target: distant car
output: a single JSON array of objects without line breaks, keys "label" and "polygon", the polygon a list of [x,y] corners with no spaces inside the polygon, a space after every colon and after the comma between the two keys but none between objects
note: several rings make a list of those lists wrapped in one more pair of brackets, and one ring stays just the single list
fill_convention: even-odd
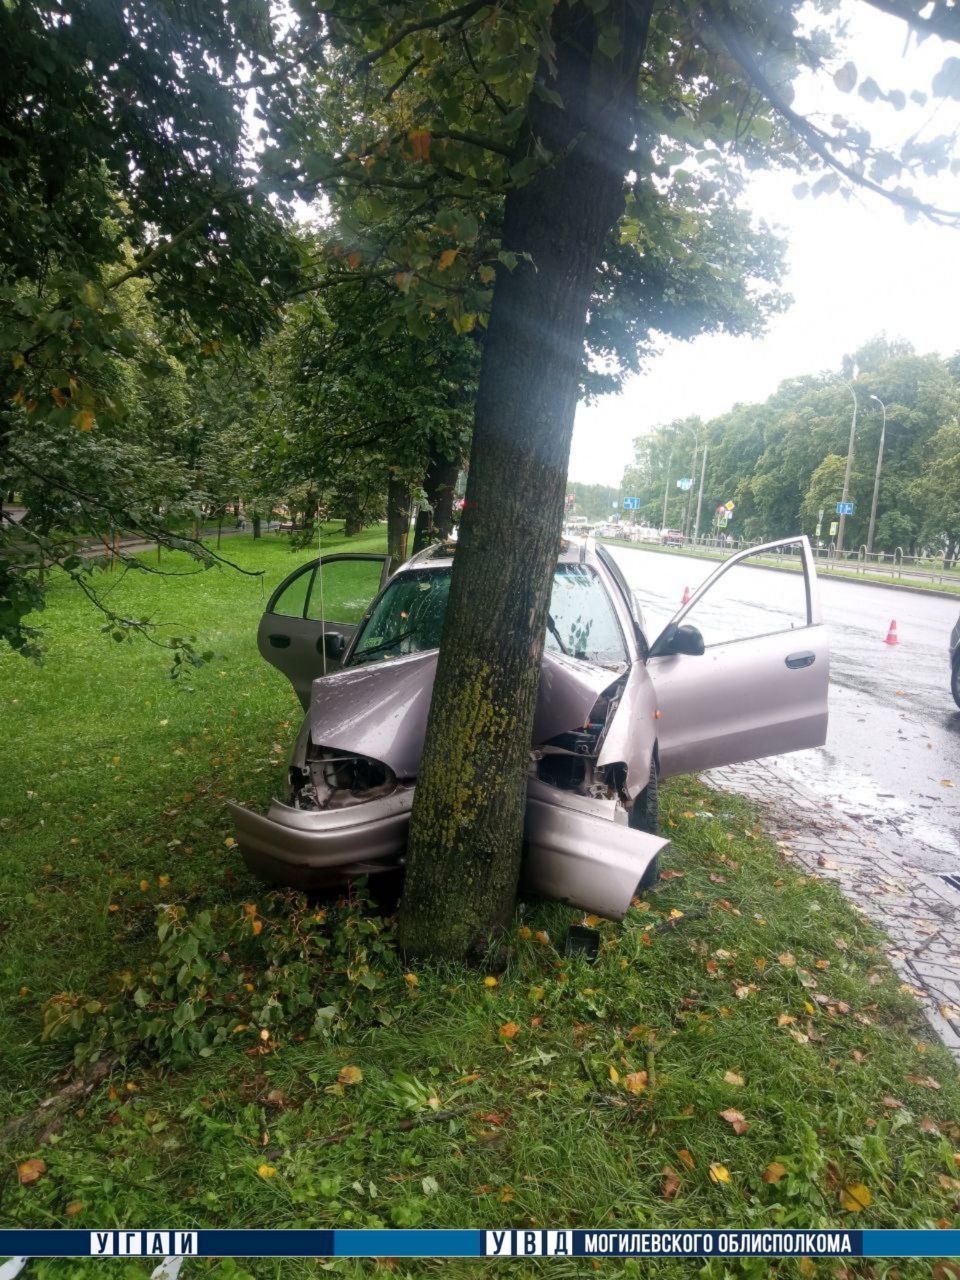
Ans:
[{"label": "distant car", "polygon": [[949,648],[951,667],[951,689],[953,697],[959,708],[960,706],[960,619],[958,619],[951,634]]},{"label": "distant car", "polygon": [[682,531],[670,529],[661,530],[660,539],[662,545],[668,545],[679,546],[684,544],[684,535]]},{"label": "distant car", "polygon": [[[636,891],[656,879],[658,854],[666,841],[657,835],[658,779],[823,744],[827,730],[828,641],[820,619],[813,559],[805,537],[745,550],[722,564],[649,645],[636,600],[610,551],[592,541],[563,544],[554,575],[528,773],[523,881],[528,891],[613,918],[622,918]],[[421,551],[391,574],[385,555],[335,554],[299,567],[273,592],[259,626],[258,645],[263,657],[287,676],[307,713],[292,755],[285,794],[264,815],[231,803],[238,843],[248,866],[268,880],[312,890],[397,868],[402,863],[431,697],[455,550],[448,542]],[[805,576],[802,610],[792,626],[706,647],[701,632],[682,620],[733,565],[776,546],[799,548]]]}]

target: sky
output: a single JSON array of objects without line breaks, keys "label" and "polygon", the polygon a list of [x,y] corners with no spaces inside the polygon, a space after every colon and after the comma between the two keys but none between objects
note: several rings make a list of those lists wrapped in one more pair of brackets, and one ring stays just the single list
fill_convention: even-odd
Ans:
[{"label": "sky", "polygon": [[[706,419],[725,412],[736,403],[764,400],[785,378],[839,368],[842,357],[881,332],[909,340],[918,351],[950,355],[960,350],[960,230],[905,220],[900,210],[868,192],[799,200],[790,192],[798,175],[769,173],[751,177],[744,202],[756,215],[774,225],[788,239],[786,291],[794,297],[793,307],[773,320],[761,338],[708,335],[687,343],[669,342],[641,375],[629,379],[621,393],[578,408],[569,469],[570,480],[619,486],[624,469],[633,459],[633,439],[664,422],[694,414]],[[840,11],[849,18],[848,45],[837,65],[850,58],[863,76],[872,75],[883,89],[929,90],[932,77],[951,50],[935,38],[905,46],[905,25],[874,10],[862,0],[843,0]],[[960,102],[950,100],[898,112],[882,101],[867,107],[856,94],[842,94],[822,78],[799,83],[795,106],[806,114],[843,112],[861,120],[878,142],[896,145],[919,129],[921,138],[960,129]],[[944,176],[914,189],[943,207],[960,210],[960,178]]]}]

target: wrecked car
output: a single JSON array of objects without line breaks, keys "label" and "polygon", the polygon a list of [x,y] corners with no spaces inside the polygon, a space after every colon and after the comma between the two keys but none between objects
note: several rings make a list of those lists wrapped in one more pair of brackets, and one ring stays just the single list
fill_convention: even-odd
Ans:
[{"label": "wrecked car", "polygon": [[[610,550],[591,541],[563,542],[554,575],[528,773],[523,883],[526,892],[620,919],[636,892],[656,879],[659,852],[667,842],[657,833],[658,785],[662,778],[763,756],[823,745],[827,732],[828,644],[820,618],[813,559],[805,537],[742,551],[719,566],[650,644],[639,601]],[[385,555],[339,553],[302,565],[283,581],[270,598],[257,634],[260,653],[289,679],[306,712],[290,763],[286,791],[264,814],[231,803],[237,840],[248,867],[269,881],[313,890],[396,869],[402,861],[434,680],[455,548],[442,543],[420,552],[392,573]],[[745,561],[776,548],[797,552],[796,609],[765,605],[752,616],[736,606],[738,573],[756,580],[760,598],[767,575],[739,569]],[[709,641],[687,616],[702,617]]]}]

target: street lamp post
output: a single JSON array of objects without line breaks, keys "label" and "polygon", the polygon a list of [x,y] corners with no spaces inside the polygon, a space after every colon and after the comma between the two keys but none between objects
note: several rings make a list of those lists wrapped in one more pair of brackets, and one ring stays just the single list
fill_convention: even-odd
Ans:
[{"label": "street lamp post", "polygon": [[695,543],[698,538],[701,518],[701,509],[706,470],[708,450],[708,446],[705,442],[703,450],[701,469],[697,501],[696,514],[693,537]]},{"label": "street lamp post", "polygon": [[[849,382],[848,387],[853,398],[853,408],[841,505],[844,509],[848,499],[849,487],[852,468],[858,403],[853,382]],[[839,522],[836,549],[838,555],[842,553],[844,537],[846,514],[841,510]]]},{"label": "street lamp post", "polygon": [[872,553],[878,502],[880,480],[885,440],[886,418],[886,411],[884,402],[877,395],[871,395],[870,399],[877,402],[880,406],[882,411],[882,426],[877,459],[873,492],[866,547],[867,553]]},{"label": "street lamp post", "polygon": [[661,531],[666,528],[666,518],[669,490],[670,475],[672,466],[673,451],[673,445],[671,445],[666,472],[661,523]]}]

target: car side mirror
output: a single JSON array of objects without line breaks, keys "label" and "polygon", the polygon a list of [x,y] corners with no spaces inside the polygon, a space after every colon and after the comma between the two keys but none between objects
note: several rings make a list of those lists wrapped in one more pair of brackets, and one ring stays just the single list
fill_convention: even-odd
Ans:
[{"label": "car side mirror", "polygon": [[318,649],[322,643],[322,650],[327,658],[333,660],[339,660],[346,648],[346,639],[341,633],[327,631],[318,645]]},{"label": "car side mirror", "polygon": [[706,651],[702,635],[696,627],[688,624],[669,623],[650,650],[650,657],[681,655],[700,656]]}]

